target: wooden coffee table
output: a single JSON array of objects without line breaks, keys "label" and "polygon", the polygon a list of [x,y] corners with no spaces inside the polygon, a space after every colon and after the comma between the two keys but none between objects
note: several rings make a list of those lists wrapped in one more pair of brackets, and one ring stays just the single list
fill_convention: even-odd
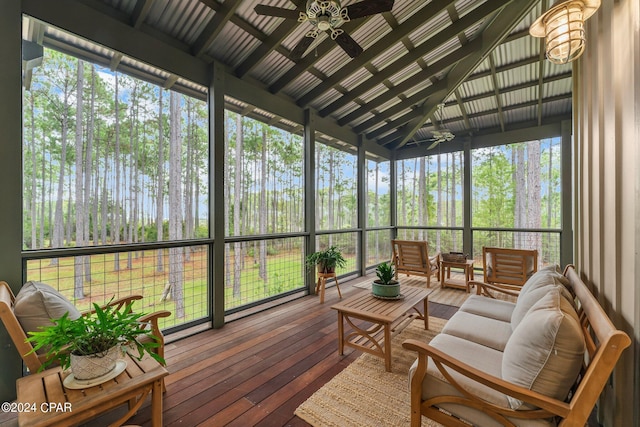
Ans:
[{"label": "wooden coffee table", "polygon": [[18,415],[18,426],[52,426],[73,425],[87,421],[109,410],[128,402],[130,411],[112,425],[120,426],[138,410],[149,394],[151,395],[152,426],[162,427],[162,394],[163,390],[162,379],[169,373],[162,365],[147,355],[140,361],[127,355],[123,358],[128,363],[124,371],[113,379],[101,384],[83,389],[68,389],[62,383],[69,373],[58,368],[53,368],[21,378],[17,380],[17,403],[23,406]]},{"label": "wooden coffee table", "polygon": [[[343,356],[345,346],[352,347],[385,359],[385,369],[391,373],[391,338],[402,330],[414,319],[418,318],[424,320],[425,329],[428,329],[428,296],[433,290],[407,286],[401,287],[402,299],[394,300],[387,300],[376,298],[370,293],[360,294],[332,306],[338,313],[338,335],[339,354]],[[355,324],[353,318],[365,321],[372,326],[365,329]],[[344,321],[353,329],[345,335]],[[415,307],[422,302],[424,315]]]}]

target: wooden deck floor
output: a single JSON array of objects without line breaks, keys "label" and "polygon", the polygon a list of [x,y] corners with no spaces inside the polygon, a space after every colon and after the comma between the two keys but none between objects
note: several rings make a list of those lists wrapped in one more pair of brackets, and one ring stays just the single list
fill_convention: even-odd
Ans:
[{"label": "wooden deck floor", "polygon": [[[229,323],[219,330],[208,330],[166,345],[166,359],[170,374],[166,379],[167,392],[164,398],[164,426],[309,426],[294,414],[295,409],[310,396],[361,354],[353,349],[346,349],[344,357],[337,354],[337,313],[329,307],[339,301],[336,288],[328,288],[324,304],[319,304],[318,296],[308,296]],[[128,421],[128,425],[150,426],[150,409],[147,401],[135,416]],[[446,305],[429,303],[429,315],[448,318],[458,309]],[[116,418],[118,411],[114,411],[86,425],[95,426],[107,425]],[[343,298],[365,291],[346,282],[341,284]],[[0,426],[17,425],[17,419],[0,415]]]},{"label": "wooden deck floor", "polygon": [[[339,356],[337,349],[337,313],[329,307],[338,300],[336,289],[329,288],[324,305],[319,304],[318,296],[308,296],[250,317],[229,323],[219,330],[210,330],[171,344],[167,348],[167,362],[171,373],[166,380],[167,391],[164,401],[164,426],[304,426],[309,425],[294,415],[295,409],[318,389],[361,354],[353,349],[347,349],[344,356]],[[448,318],[456,311],[455,307],[437,304],[429,304],[430,315]],[[149,408],[144,408],[129,423],[134,424],[149,425]],[[345,283],[341,287],[344,298],[364,291]]]}]

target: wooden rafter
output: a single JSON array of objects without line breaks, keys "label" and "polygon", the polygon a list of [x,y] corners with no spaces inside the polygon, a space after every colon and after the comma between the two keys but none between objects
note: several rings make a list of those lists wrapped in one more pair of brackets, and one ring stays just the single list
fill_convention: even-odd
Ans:
[{"label": "wooden rafter", "polygon": [[504,132],[505,128],[505,121],[502,106],[502,101],[500,93],[500,88],[498,83],[495,62],[493,58],[493,53],[489,53],[488,58],[490,66],[491,74],[491,78],[494,90],[495,100],[497,106],[498,116],[502,132]]},{"label": "wooden rafter", "polygon": [[462,60],[480,47],[480,43],[474,41],[461,48],[454,51],[410,78],[405,80],[401,83],[392,89],[387,90],[374,99],[367,101],[366,105],[338,120],[339,124],[344,125],[361,116],[369,110],[377,107],[402,94],[418,84],[451,67]]},{"label": "wooden rafter", "polygon": [[[282,43],[283,40],[296,29],[297,23],[285,19],[280,24],[249,56],[245,61],[236,68],[235,73],[238,77],[243,77],[258,65],[271,52]],[[300,0],[291,0],[299,9],[304,2],[305,1]]]},{"label": "wooden rafter", "polygon": [[136,29],[140,28],[144,22],[155,1],[156,0],[137,0],[133,11],[131,15],[130,22],[132,27]]},{"label": "wooden rafter", "polygon": [[[356,97],[360,96],[368,92],[387,78],[391,77],[413,64],[419,59],[436,49],[445,42],[495,11],[497,7],[496,3],[489,2],[477,8],[477,13],[468,15],[449,26],[444,30],[434,35],[414,50],[409,52],[387,67],[350,91],[348,95],[342,96],[327,107],[320,111],[320,115],[324,117],[340,107],[345,105]],[[412,84],[408,88],[396,91],[402,92],[416,85],[462,59],[461,51],[468,52],[468,47],[463,46],[447,55],[448,58],[459,58],[454,61],[436,61],[442,66],[446,62],[452,62],[438,70],[433,65],[404,81],[398,86]],[[348,122],[345,120],[340,120],[343,124]],[[369,100],[368,105],[371,105]]]},{"label": "wooden rafter", "polygon": [[484,30],[481,36],[482,42],[482,48],[459,63],[448,73],[446,78],[448,89],[442,98],[431,97],[423,105],[423,111],[427,111],[425,115],[405,125],[392,136],[395,140],[393,148],[401,147],[411,140],[413,136],[424,124],[439,104],[451,94],[477,67],[484,59],[522,20],[536,4],[538,0],[515,0],[506,4]]},{"label": "wooden rafter", "polygon": [[213,17],[197,39],[192,48],[193,56],[200,57],[205,53],[222,30],[225,25],[234,15],[241,2],[233,0],[226,0],[220,6]]},{"label": "wooden rafter", "polygon": [[298,105],[303,107],[350,75],[357,71],[367,63],[377,58],[385,51],[398,42],[404,37],[412,33],[423,24],[431,19],[447,7],[453,1],[449,0],[435,0],[405,21],[405,22],[386,35],[379,41],[365,50],[358,58],[352,60],[345,66],[338,70],[298,100]]}]

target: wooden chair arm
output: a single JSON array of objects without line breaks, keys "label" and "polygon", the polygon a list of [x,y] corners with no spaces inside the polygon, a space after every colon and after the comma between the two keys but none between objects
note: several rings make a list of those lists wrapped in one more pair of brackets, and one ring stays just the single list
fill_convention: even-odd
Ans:
[{"label": "wooden chair arm", "polygon": [[[116,310],[120,310],[121,308],[126,306],[134,301],[141,300],[144,298],[140,295],[131,295],[116,299],[101,306],[102,309],[111,306],[115,307]],[[95,313],[95,309],[91,309],[81,313],[84,315],[91,314]]]},{"label": "wooden chair arm", "polygon": [[475,286],[477,295],[482,295],[491,298],[497,298],[491,292],[493,291],[512,296],[517,298],[520,292],[521,287],[516,285],[498,284],[491,284],[479,281],[471,280],[469,282],[469,286]]},{"label": "wooden chair arm", "polygon": [[155,351],[158,355],[164,359],[165,355],[164,350],[164,336],[158,324],[158,319],[171,316],[171,311],[163,310],[141,316],[139,320],[142,322],[148,322],[151,326],[151,333],[154,337],[158,345],[155,349]]},{"label": "wooden chair arm", "polygon": [[171,314],[171,312],[166,310],[159,311],[147,314],[140,317],[140,322],[145,322],[151,324],[152,328],[152,334],[158,337],[158,338],[162,338],[162,334],[157,321],[161,318],[169,317]]},{"label": "wooden chair arm", "polygon": [[[524,418],[547,418],[557,415],[565,418],[571,410],[568,404],[517,385],[481,371],[452,357],[441,351],[421,341],[410,339],[403,342],[403,348],[418,352],[418,366],[411,381],[412,400],[414,393],[422,393],[421,389],[427,366],[427,357],[430,357],[440,372],[448,382],[467,398],[462,400],[458,397],[448,396],[438,396],[431,399],[436,403],[441,403],[449,401],[453,401],[480,409],[488,409],[505,417]],[[491,388],[499,392],[523,401],[542,409],[530,410],[515,410],[496,405],[474,395],[457,383],[445,366],[472,380]]]}]

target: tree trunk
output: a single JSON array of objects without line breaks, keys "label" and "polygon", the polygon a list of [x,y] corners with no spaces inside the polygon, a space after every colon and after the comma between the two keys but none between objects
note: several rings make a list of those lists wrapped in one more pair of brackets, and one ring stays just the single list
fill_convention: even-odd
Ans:
[{"label": "tree trunk", "polygon": [[[158,131],[157,174],[157,183],[156,188],[157,192],[156,197],[156,223],[157,241],[163,241],[163,230],[164,212],[163,214],[165,181],[164,174],[165,165],[164,154],[164,142],[163,138],[164,134],[163,117],[163,89],[159,87],[158,114]],[[157,251],[156,268],[156,272],[161,273],[164,271],[163,256],[165,252],[161,249]]]},{"label": "tree trunk", "polygon": [[[450,218],[449,227],[456,227],[456,165],[456,158],[455,153],[452,153],[451,158],[452,158],[451,197],[451,203]],[[452,247],[454,251],[458,250],[457,242],[455,238],[455,230],[451,230]]]},{"label": "tree trunk", "polygon": [[[261,181],[259,219],[259,234],[263,236],[266,234],[267,210],[267,196],[266,192],[267,186],[267,151],[266,147],[267,143],[267,138],[265,125],[262,125],[261,164]],[[265,295],[268,290],[267,265],[267,259],[266,240],[260,240],[259,269],[259,276],[263,281]]]},{"label": "tree trunk", "polygon": [[[515,147],[516,152],[515,177],[516,188],[515,189],[515,207],[514,228],[525,228],[527,221],[527,194],[526,175],[525,152],[525,145],[521,143]],[[515,248],[525,248],[525,243],[521,232],[516,232]]]},{"label": "tree trunk", "polygon": [[[441,156],[440,153],[437,157],[437,201],[436,210],[437,208],[436,217],[436,221],[438,227],[442,226],[442,173]],[[438,251],[441,246],[441,231],[439,228],[436,232],[436,247]]]},{"label": "tree trunk", "polygon": [[[120,152],[120,130],[119,97],[118,74],[116,71],[115,76],[115,150],[114,163],[116,179],[115,184],[115,200],[114,217],[112,234],[114,244],[120,244],[120,178],[121,180],[120,161],[121,157]],[[119,253],[114,253],[114,271],[120,271]]]},{"label": "tree trunk", "polygon": [[[60,158],[56,199],[53,228],[53,237],[52,248],[61,248],[64,244],[64,224],[63,209],[64,191],[67,150],[68,120],[68,108],[67,104],[69,97],[69,88],[65,85],[63,88],[63,103],[60,120],[61,124]],[[51,265],[58,265],[58,258],[51,258]]]},{"label": "tree trunk", "polygon": [[[230,228],[230,199],[231,191],[230,178],[231,154],[229,150],[229,131],[232,127],[227,125],[230,120],[226,111],[225,113],[225,124],[226,130],[224,133],[224,142],[225,164],[228,166],[224,168],[224,183],[226,187],[224,193],[224,236],[228,235]],[[230,256],[230,252],[229,247],[225,244],[225,287],[230,286],[231,273]]]},{"label": "tree trunk", "polygon": [[[182,152],[181,129],[180,96],[175,92],[170,93],[170,130],[169,153],[169,240],[182,240],[182,202],[181,191],[182,181],[181,177],[182,167]],[[185,315],[183,293],[183,248],[169,248],[169,280],[176,309],[176,317],[182,319]]]},{"label": "tree trunk", "polygon": [[[85,206],[83,184],[84,184],[83,151],[83,100],[84,74],[83,61],[78,59],[77,68],[76,103],[75,138],[75,220],[76,246],[81,247],[85,245],[84,235],[85,227],[84,223],[85,217]],[[84,273],[84,256],[76,256],[74,259],[74,297],[80,299],[84,297],[83,285]]]},{"label": "tree trunk", "polygon": [[36,165],[37,161],[36,152],[35,129],[35,97],[33,91],[29,91],[30,118],[30,132],[31,164],[31,171],[32,175],[31,180],[30,214],[31,220],[31,249],[38,249],[37,240],[37,206],[36,202],[37,194],[36,195],[37,187],[36,185],[37,181],[37,172]]},{"label": "tree trunk", "polygon": [[[541,194],[540,167],[541,149],[539,140],[535,140],[527,143],[528,160],[527,175],[527,201],[528,209],[527,228],[538,229],[541,227]],[[529,232],[528,247],[532,249],[537,249],[540,254],[542,249],[540,232]]]},{"label": "tree trunk", "polygon": [[[243,137],[243,120],[241,115],[237,113],[236,120],[235,162],[234,197],[234,236],[238,237],[241,233],[241,215],[242,203],[241,199],[243,170],[242,171]],[[241,242],[234,242],[234,275],[233,294],[235,298],[240,298],[241,290],[242,250]]]}]

